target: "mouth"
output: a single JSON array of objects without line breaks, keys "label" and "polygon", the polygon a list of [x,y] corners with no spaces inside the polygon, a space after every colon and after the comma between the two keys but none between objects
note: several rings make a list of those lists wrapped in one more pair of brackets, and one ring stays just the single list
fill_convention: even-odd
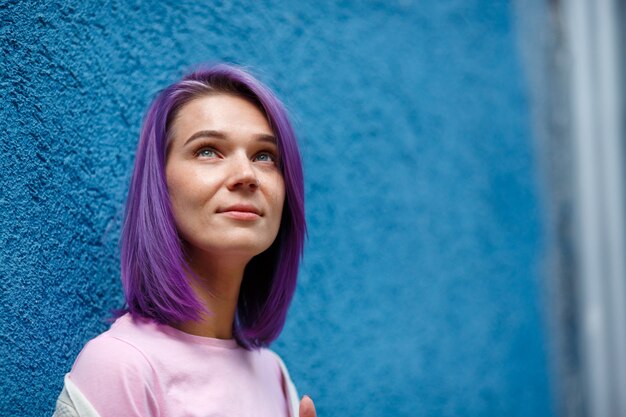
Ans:
[{"label": "mouth", "polygon": [[223,214],[228,217],[239,220],[254,220],[262,216],[262,212],[253,205],[243,204],[237,204],[227,207],[218,209],[217,213]]}]

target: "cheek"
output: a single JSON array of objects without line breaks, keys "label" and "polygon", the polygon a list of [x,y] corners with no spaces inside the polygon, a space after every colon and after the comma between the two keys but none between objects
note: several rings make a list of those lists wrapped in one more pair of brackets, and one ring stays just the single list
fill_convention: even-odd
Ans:
[{"label": "cheek", "polygon": [[201,182],[199,177],[195,173],[188,170],[182,170],[170,169],[166,171],[167,186],[173,212],[177,222],[182,218],[178,214],[193,212],[193,208],[201,204],[201,196],[206,195],[206,192],[200,192],[208,187]]},{"label": "cheek", "polygon": [[261,179],[261,184],[265,184],[265,187],[262,187],[263,194],[271,214],[271,222],[272,226],[279,227],[283,213],[283,209],[285,200],[285,187],[283,178],[280,174],[272,173],[272,175],[268,175]]},{"label": "cheek", "polygon": [[283,179],[281,177],[277,187],[276,188],[274,196],[274,204],[278,213],[278,219],[279,224],[283,213],[285,202],[285,188]]},{"label": "cheek", "polygon": [[175,213],[180,207],[184,205],[186,190],[189,186],[183,176],[178,175],[177,171],[171,169],[167,171],[167,187],[172,207]]},{"label": "cheek", "polygon": [[281,174],[275,174],[269,181],[271,185],[270,190],[272,201],[276,204],[280,204],[282,207],[285,197],[285,186],[284,179]]}]

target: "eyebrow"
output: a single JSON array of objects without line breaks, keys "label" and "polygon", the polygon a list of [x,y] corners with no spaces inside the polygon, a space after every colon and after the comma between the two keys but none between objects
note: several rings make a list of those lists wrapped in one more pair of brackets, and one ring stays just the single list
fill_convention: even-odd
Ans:
[{"label": "eyebrow", "polygon": [[[186,146],[193,141],[199,138],[205,137],[226,140],[228,139],[228,135],[221,131],[215,130],[201,130],[191,135],[185,142],[183,146]],[[259,141],[272,143],[272,144],[276,145],[277,141],[275,136],[270,134],[255,134],[254,137]]]}]

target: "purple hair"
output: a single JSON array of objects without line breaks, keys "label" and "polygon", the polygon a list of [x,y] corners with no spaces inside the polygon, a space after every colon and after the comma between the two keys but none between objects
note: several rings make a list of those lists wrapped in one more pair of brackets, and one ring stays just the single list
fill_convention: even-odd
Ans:
[{"label": "purple hair", "polygon": [[180,108],[193,99],[214,94],[230,94],[246,99],[255,105],[264,113],[277,139],[280,157],[280,168],[285,182],[285,200],[281,222],[277,237],[269,249],[253,258],[246,267],[240,291],[233,331],[238,343],[247,349],[267,346],[278,337],[284,325],[288,308],[293,296],[306,232],[302,165],[295,135],[284,107],[269,89],[243,69],[231,65],[220,64],[195,70],[160,92],[149,107],[143,123],[126,205],[125,218],[121,238],[121,275],[126,305],[122,311],[170,325],[189,320],[197,320],[205,309],[191,288],[187,276],[188,267],[172,213],[165,175],[166,150],[172,122]]}]

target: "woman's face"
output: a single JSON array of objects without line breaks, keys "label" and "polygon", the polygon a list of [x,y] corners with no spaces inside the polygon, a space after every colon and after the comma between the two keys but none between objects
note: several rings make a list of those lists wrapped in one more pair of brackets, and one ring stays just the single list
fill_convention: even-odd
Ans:
[{"label": "woman's face", "polygon": [[216,259],[225,260],[233,257],[247,261],[268,248],[276,238],[280,225],[285,194],[283,178],[278,166],[278,149],[275,137],[264,115],[251,103],[241,98],[224,94],[196,98],[180,109],[173,123],[166,161],[166,178],[174,217],[179,233],[188,245],[188,252],[192,262],[197,255],[207,260]]}]

